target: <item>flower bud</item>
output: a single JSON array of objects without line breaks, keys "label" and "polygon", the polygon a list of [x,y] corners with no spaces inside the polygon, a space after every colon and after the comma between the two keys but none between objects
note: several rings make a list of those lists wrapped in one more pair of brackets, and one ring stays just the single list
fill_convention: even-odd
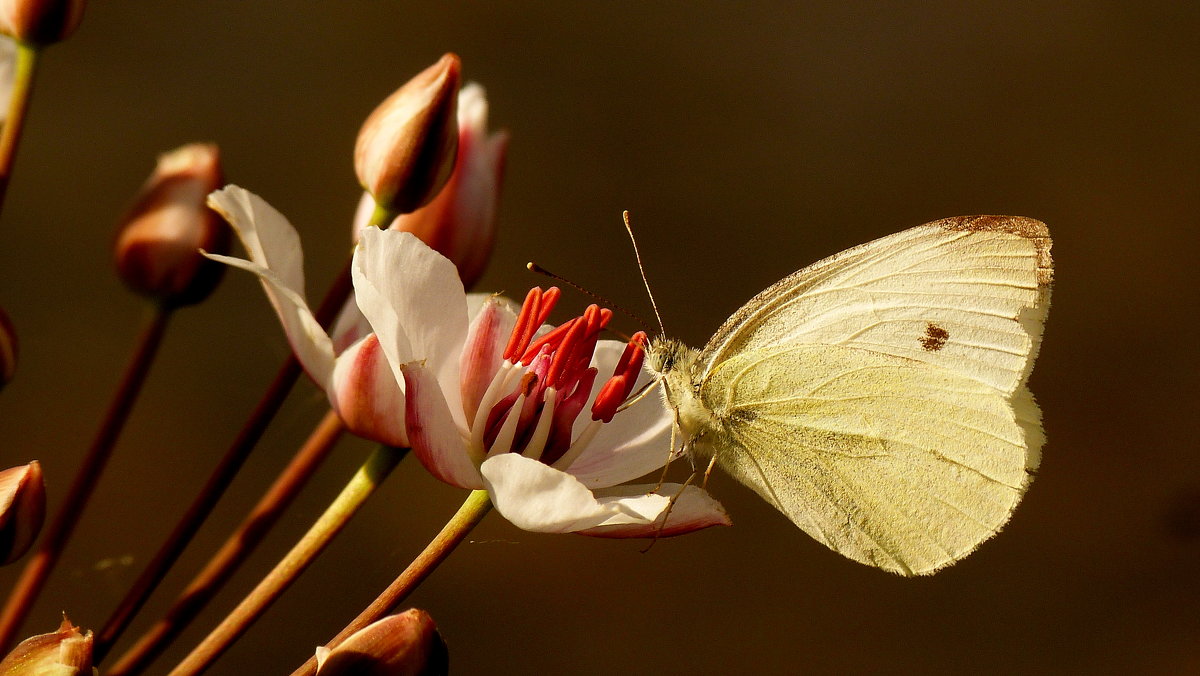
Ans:
[{"label": "flower bud", "polygon": [[436,676],[448,673],[448,651],[430,615],[420,609],[411,609],[402,613],[382,619],[355,633],[334,649],[317,648],[318,676]]},{"label": "flower bud", "polygon": [[115,247],[115,262],[119,275],[132,290],[172,306],[180,306],[200,302],[216,287],[226,266],[203,257],[198,250],[222,254],[229,252],[231,237],[229,226],[205,204],[207,195],[221,185],[222,180],[217,146],[208,144],[190,144],[160,156],[156,169],[143,186],[132,207],[121,221]]},{"label": "flower bud", "polygon": [[63,40],[70,36],[79,25],[86,4],[84,0],[0,0],[0,32],[11,36],[19,41],[39,45],[49,44]]},{"label": "flower bud", "polygon": [[18,354],[18,343],[16,331],[6,313],[0,308],[0,390],[13,379],[15,372]]},{"label": "flower bud", "polygon": [[0,676],[92,676],[92,665],[93,635],[90,630],[83,634],[65,616],[57,632],[33,636],[18,644],[0,664]]},{"label": "flower bud", "polygon": [[381,207],[395,213],[411,212],[431,200],[446,182],[453,168],[458,138],[455,112],[461,65],[457,55],[447,53],[436,63],[413,78],[379,105],[366,120],[357,137],[354,157],[356,173],[361,184]]},{"label": "flower bud", "polygon": [[39,462],[33,461],[28,464],[0,471],[0,565],[11,563],[21,557],[31,546],[42,526],[45,513],[45,491],[42,473]]},{"label": "flower bud", "polygon": [[[411,232],[455,264],[465,287],[470,289],[482,275],[491,254],[495,238],[496,218],[509,135],[503,131],[489,135],[487,128],[487,103],[484,90],[479,84],[469,83],[459,92],[457,117],[459,138],[455,168],[444,188],[430,203],[411,213],[399,215],[390,225],[390,229]],[[355,217],[355,235],[368,224],[375,204],[369,194],[364,194]]]}]

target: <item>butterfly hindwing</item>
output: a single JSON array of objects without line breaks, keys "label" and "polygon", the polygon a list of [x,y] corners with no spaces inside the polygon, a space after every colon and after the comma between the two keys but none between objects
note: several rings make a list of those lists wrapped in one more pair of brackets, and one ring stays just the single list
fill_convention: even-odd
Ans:
[{"label": "butterfly hindwing", "polygon": [[930,573],[965,556],[1004,525],[1027,487],[1026,436],[1006,397],[987,386],[946,369],[901,358],[848,347],[798,345],[752,350],[720,363],[705,383],[701,397],[721,424],[717,463],[758,492],[817,540],[856,561],[906,575]]}]

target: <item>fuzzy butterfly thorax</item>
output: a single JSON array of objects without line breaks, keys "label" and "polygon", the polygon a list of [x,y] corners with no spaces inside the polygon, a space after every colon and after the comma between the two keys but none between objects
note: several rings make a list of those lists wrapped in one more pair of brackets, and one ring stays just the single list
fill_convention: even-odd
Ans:
[{"label": "fuzzy butterfly thorax", "polygon": [[686,450],[694,455],[709,456],[711,451],[705,453],[706,445],[693,443],[704,436],[706,432],[719,429],[719,422],[713,412],[699,399],[699,386],[701,375],[698,371],[699,352],[675,339],[659,337],[652,341],[647,351],[646,368],[659,379],[662,385],[665,404],[674,414],[676,427],[682,438]]}]

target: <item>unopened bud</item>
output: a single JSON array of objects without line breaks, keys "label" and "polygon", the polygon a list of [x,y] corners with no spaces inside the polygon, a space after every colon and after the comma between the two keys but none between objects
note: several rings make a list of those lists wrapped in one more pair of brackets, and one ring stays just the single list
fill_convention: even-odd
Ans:
[{"label": "unopened bud", "polygon": [[11,36],[19,41],[38,45],[44,45],[64,40],[74,32],[81,21],[85,5],[85,0],[0,0],[0,32]]},{"label": "unopened bud", "polygon": [[43,524],[45,512],[45,492],[42,471],[38,462],[34,461],[24,465],[0,471],[0,565],[8,564],[18,559],[30,548]]},{"label": "unopened bud", "polygon": [[[411,232],[455,264],[465,287],[469,289],[479,280],[490,258],[495,239],[497,212],[508,141],[507,132],[487,133],[487,102],[484,90],[479,84],[469,83],[459,93],[457,117],[459,138],[456,164],[450,179],[432,202],[411,213],[400,215],[390,224],[390,229]],[[355,235],[368,224],[375,204],[369,194],[364,194],[355,216]]]},{"label": "unopened bud", "polygon": [[0,390],[13,379],[16,367],[18,354],[18,343],[16,331],[6,313],[0,308]]},{"label": "unopened bud", "polygon": [[83,634],[65,616],[57,632],[33,636],[18,644],[0,664],[0,676],[92,676],[93,635],[90,630]]},{"label": "unopened bud", "polygon": [[214,144],[190,144],[160,156],[156,169],[143,186],[133,206],[121,221],[115,248],[115,262],[119,275],[132,290],[172,306],[190,305],[204,300],[218,283],[226,267],[202,256],[198,250],[221,254],[228,253],[231,239],[230,227],[206,205],[207,195],[221,186],[222,180],[218,149]]},{"label": "unopened bud", "polygon": [[458,138],[456,116],[456,104],[461,65],[457,55],[447,54],[436,63],[417,75],[379,105],[366,120],[357,137],[354,157],[356,173],[361,184],[382,208],[394,213],[409,213],[430,201],[444,185],[453,168]]},{"label": "unopened bud", "polygon": [[402,613],[382,619],[355,633],[334,649],[317,648],[318,676],[439,676],[448,673],[448,651],[429,614],[419,609],[411,609]]}]

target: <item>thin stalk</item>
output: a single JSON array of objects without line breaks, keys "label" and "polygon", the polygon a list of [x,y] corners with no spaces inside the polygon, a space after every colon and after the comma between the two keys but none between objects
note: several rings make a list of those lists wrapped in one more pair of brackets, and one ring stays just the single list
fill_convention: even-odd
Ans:
[{"label": "thin stalk", "polygon": [[80,517],[101,476],[121,431],[144,384],[151,365],[160,345],[172,313],[165,306],[155,306],[137,339],[132,355],[103,420],[77,472],[63,502],[46,532],[36,553],[26,565],[11,594],[0,618],[0,652],[6,652],[24,620],[32,608],[50,573],[59,559]]},{"label": "thin stalk", "polygon": [[[211,475],[179,522],[105,624],[103,631],[106,640],[93,655],[97,662],[119,637],[187,546],[236,476],[268,425],[280,408],[301,372],[300,364],[294,355],[288,355],[274,379]],[[323,328],[328,327],[353,290],[350,281],[350,261],[348,261],[331,286],[315,316]]]},{"label": "thin stalk", "polygon": [[396,465],[407,454],[408,449],[382,446],[375,450],[350,481],[309,530],[292,549],[241,603],[178,665],[170,672],[170,676],[185,676],[203,672],[248,629],[297,578],[340,531]]},{"label": "thin stalk", "polygon": [[[288,465],[233,534],[180,595],[162,618],[141,636],[135,644],[112,666],[104,671],[109,676],[130,676],[142,672],[190,623],[259,544],[324,460],[346,429],[340,418],[332,409],[322,420]],[[95,646],[107,652],[116,637],[111,632],[112,627],[106,625],[96,639]]]},{"label": "thin stalk", "polygon": [[[446,559],[491,509],[492,505],[487,490],[476,490],[471,492],[457,512],[445,525],[439,533],[378,598],[326,645],[332,650],[356,632],[389,614]],[[316,672],[316,660],[314,656],[290,676],[313,676]]]},{"label": "thin stalk", "polygon": [[0,136],[0,208],[2,210],[13,167],[17,148],[22,134],[24,123],[32,95],[39,54],[39,46],[18,41],[13,88],[7,113]]}]

